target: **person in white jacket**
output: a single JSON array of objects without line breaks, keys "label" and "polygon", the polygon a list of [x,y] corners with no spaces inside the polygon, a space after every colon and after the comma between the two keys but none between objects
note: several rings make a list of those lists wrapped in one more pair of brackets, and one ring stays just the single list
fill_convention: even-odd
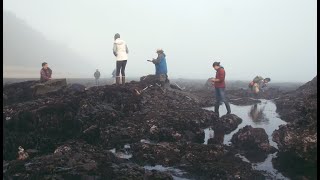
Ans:
[{"label": "person in white jacket", "polygon": [[128,55],[129,51],[126,43],[124,40],[120,39],[120,34],[118,33],[116,33],[114,37],[113,53],[116,57],[116,62],[117,60],[116,67],[116,84],[119,85],[120,83],[120,72],[121,70],[122,82],[123,86],[125,83],[125,68],[127,63]]}]

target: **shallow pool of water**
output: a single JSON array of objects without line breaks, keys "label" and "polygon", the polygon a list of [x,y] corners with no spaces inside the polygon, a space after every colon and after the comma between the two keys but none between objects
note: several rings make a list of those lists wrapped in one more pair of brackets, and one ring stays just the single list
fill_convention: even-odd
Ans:
[{"label": "shallow pool of water", "polygon": [[[270,144],[276,148],[278,148],[276,143],[272,139],[272,134],[275,130],[279,128],[280,125],[286,124],[286,122],[280,119],[278,114],[276,112],[276,105],[270,100],[259,99],[262,102],[254,105],[246,106],[239,106],[230,104],[232,113],[236,115],[242,119],[242,123],[237,127],[237,129],[228,134],[222,134],[223,144],[230,145],[232,136],[240,129],[247,125],[251,125],[254,128],[261,128],[265,129],[266,133],[267,133]],[[275,169],[272,164],[272,159],[276,156],[277,152],[273,154],[269,154],[265,161],[258,163],[251,163],[252,165],[253,169],[258,170],[265,171],[265,175],[269,178],[274,179],[288,179]],[[220,135],[216,133],[210,127],[205,129],[204,128],[205,135],[204,144],[207,144],[208,139],[212,138],[216,135]],[[219,109],[219,114],[222,115],[226,114],[227,111],[223,103]],[[237,155],[244,161],[250,163],[248,159],[241,155]],[[210,110],[214,111],[214,107],[207,107],[206,110]]]},{"label": "shallow pool of water", "polygon": [[[230,103],[232,114],[236,115],[242,119],[242,123],[238,127],[238,128],[229,134],[224,135],[224,144],[228,145],[231,143],[230,141],[233,135],[240,129],[247,125],[251,125],[254,128],[264,128],[269,138],[269,141],[271,145],[277,148],[277,144],[272,140],[272,132],[279,128],[279,126],[286,123],[285,121],[281,120],[276,112],[276,105],[270,100],[259,99],[262,102],[255,105],[247,106],[237,106]],[[205,145],[209,138],[214,136],[214,131],[207,128],[205,131]],[[224,104],[220,106],[219,112],[222,116],[227,112]],[[214,107],[207,107],[206,110],[210,110],[214,111]]]}]

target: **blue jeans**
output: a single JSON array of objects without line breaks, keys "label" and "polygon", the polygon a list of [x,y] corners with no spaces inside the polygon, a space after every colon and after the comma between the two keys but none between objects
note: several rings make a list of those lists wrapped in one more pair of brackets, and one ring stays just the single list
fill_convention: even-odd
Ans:
[{"label": "blue jeans", "polygon": [[228,104],[228,102],[225,96],[225,88],[215,88],[216,104],[216,105],[220,105],[223,101],[226,105],[227,102]]}]

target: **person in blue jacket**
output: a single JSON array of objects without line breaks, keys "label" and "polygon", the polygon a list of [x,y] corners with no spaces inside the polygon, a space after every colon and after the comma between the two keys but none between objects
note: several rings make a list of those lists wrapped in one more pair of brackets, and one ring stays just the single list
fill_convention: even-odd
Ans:
[{"label": "person in blue jacket", "polygon": [[155,60],[154,57],[152,61],[155,65],[156,73],[157,77],[158,76],[162,86],[164,86],[165,83],[168,82],[167,69],[166,59],[166,55],[165,55],[163,50],[161,49],[157,49],[156,54],[157,52],[158,56]]}]

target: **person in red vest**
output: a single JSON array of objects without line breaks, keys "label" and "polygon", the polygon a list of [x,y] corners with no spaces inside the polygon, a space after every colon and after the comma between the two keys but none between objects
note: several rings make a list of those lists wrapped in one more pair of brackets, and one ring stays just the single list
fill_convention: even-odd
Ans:
[{"label": "person in red vest", "polygon": [[213,67],[216,71],[216,77],[212,79],[213,84],[214,82],[215,92],[216,101],[215,106],[215,112],[219,114],[219,107],[222,102],[224,102],[227,110],[227,114],[230,114],[231,112],[230,104],[229,103],[226,98],[225,93],[225,74],[226,74],[224,69],[220,64],[220,62],[214,62],[213,65]]}]

